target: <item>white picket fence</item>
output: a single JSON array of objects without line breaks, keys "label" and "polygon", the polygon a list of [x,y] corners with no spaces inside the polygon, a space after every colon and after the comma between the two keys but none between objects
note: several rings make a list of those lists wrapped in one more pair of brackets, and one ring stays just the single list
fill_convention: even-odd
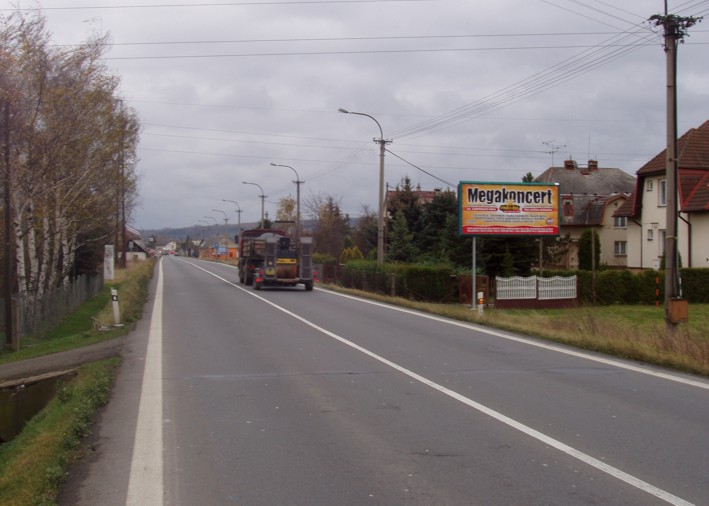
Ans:
[{"label": "white picket fence", "polygon": [[542,278],[537,276],[523,277],[516,276],[508,278],[496,277],[496,300],[536,299],[542,300],[575,299],[577,296],[577,276],[565,277],[556,276],[548,278]]}]

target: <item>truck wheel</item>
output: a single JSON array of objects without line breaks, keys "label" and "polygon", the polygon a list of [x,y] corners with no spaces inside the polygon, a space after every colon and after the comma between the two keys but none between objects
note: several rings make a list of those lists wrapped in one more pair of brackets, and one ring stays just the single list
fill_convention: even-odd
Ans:
[{"label": "truck wheel", "polygon": [[313,281],[306,281],[305,284],[305,290],[308,291],[312,291],[313,289]]},{"label": "truck wheel", "polygon": [[248,287],[249,286],[253,285],[254,280],[253,279],[253,273],[247,272],[245,276],[245,283]]}]

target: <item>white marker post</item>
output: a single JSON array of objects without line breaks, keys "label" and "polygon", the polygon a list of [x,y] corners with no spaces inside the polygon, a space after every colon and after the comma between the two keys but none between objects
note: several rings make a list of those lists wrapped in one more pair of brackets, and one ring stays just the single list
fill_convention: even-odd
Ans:
[{"label": "white marker post", "polygon": [[111,288],[112,308],[113,308],[114,326],[120,326],[120,314],[117,289]]}]

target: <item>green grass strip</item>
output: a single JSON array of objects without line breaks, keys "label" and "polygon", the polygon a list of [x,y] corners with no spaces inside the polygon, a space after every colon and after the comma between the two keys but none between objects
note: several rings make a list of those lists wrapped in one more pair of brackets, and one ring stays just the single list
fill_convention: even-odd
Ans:
[{"label": "green grass strip", "polygon": [[83,366],[77,372],[76,377],[61,388],[55,398],[49,402],[45,408],[27,424],[21,434],[12,441],[0,446],[0,504],[10,506],[42,506],[55,504],[58,487],[65,478],[68,466],[80,456],[80,441],[90,433],[96,411],[108,401],[119,359],[111,359]]}]

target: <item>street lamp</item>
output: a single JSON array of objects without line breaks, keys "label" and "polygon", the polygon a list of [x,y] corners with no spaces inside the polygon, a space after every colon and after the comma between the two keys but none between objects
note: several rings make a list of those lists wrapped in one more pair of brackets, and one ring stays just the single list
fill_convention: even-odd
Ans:
[{"label": "street lamp", "polygon": [[383,139],[383,131],[381,125],[373,116],[364,113],[349,111],[343,108],[339,108],[338,111],[345,114],[351,114],[365,116],[373,120],[378,126],[380,131],[380,135],[379,139],[375,138],[372,140],[380,145],[380,163],[379,186],[379,199],[378,222],[377,253],[377,265],[382,265],[384,261],[384,209],[385,205],[384,182],[384,166],[385,146],[393,141]]},{"label": "street lamp", "polygon": [[264,218],[264,214],[265,198],[267,197],[264,193],[263,189],[260,185],[256,183],[243,181],[242,183],[245,184],[258,186],[262,194],[258,196],[262,199],[261,214],[261,226],[263,227],[265,224]]},{"label": "street lamp", "polygon": [[228,249],[228,240],[227,236],[228,220],[227,213],[222,210],[216,209],[212,209],[212,211],[219,212],[223,214],[224,216],[225,229],[224,230],[224,245],[225,249]]},{"label": "street lamp", "polygon": [[236,201],[224,199],[221,200],[224,202],[229,202],[235,204],[237,207],[238,224],[237,227],[238,227],[239,241],[240,243],[241,231],[241,214],[242,210],[241,210],[239,205]]},{"label": "street lamp", "polygon": [[297,186],[296,207],[296,247],[299,248],[300,243],[301,229],[300,206],[300,185],[304,183],[304,181],[301,181],[299,177],[298,172],[291,166],[273,163],[270,163],[271,166],[278,167],[283,167],[291,169],[295,173],[296,179],[294,182]]}]

